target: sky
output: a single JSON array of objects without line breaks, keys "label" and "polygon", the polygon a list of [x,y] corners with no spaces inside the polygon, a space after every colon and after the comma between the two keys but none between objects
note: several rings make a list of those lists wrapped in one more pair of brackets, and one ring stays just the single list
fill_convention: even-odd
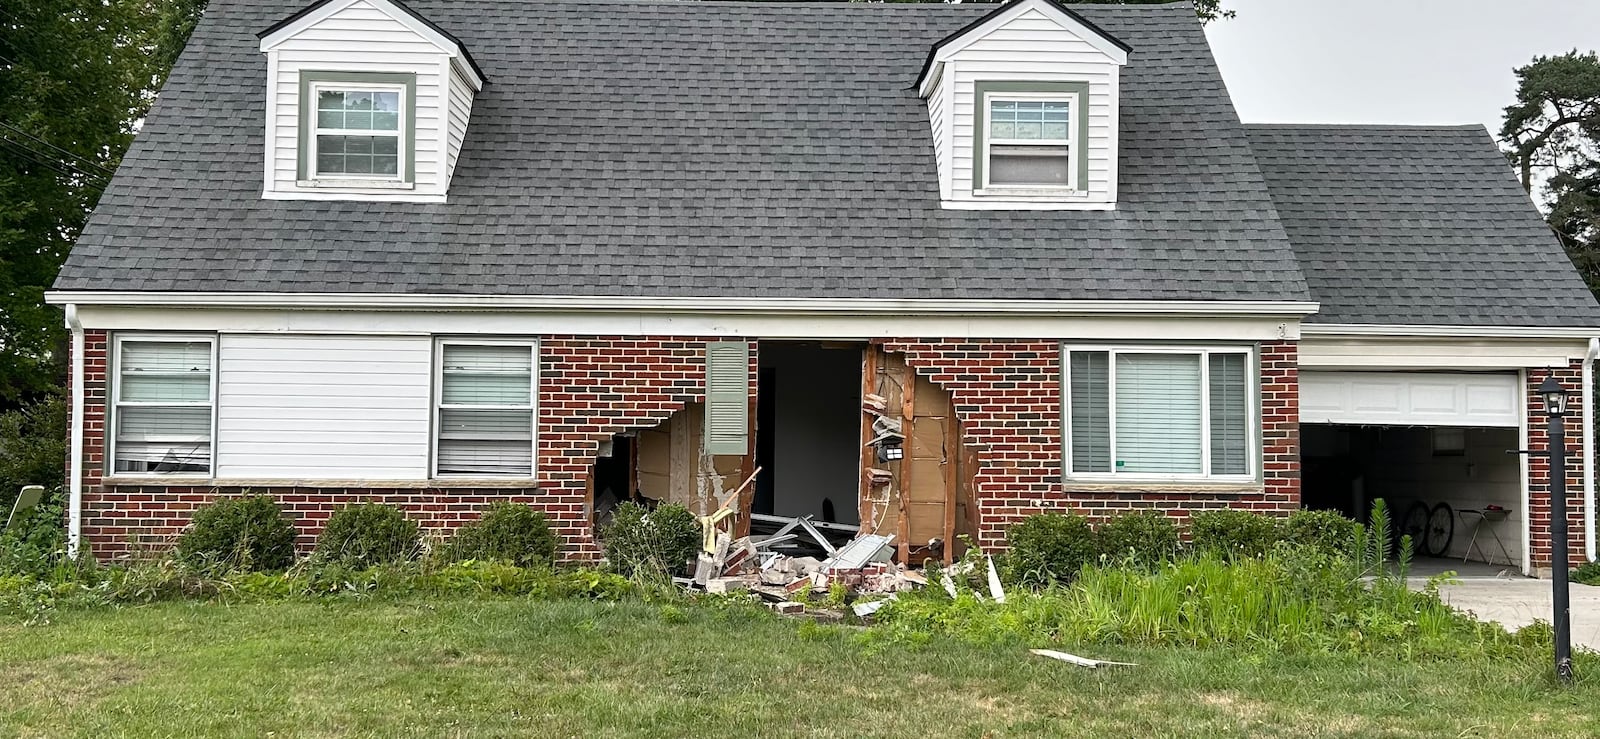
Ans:
[{"label": "sky", "polygon": [[1505,107],[1514,101],[1517,82],[1512,71],[1536,56],[1600,49],[1600,0],[1223,0],[1224,7],[1237,11],[1237,18],[1210,23],[1206,31],[1241,118],[1247,122],[1450,124],[1479,123],[1498,135]]}]

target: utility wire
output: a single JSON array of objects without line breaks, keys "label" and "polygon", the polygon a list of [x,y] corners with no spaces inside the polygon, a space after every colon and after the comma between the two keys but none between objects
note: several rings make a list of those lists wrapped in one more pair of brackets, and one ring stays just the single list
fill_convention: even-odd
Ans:
[{"label": "utility wire", "polygon": [[4,128],[44,146],[80,163],[82,168],[93,170],[93,173],[106,177],[112,176],[114,172],[87,158],[55,145],[22,129],[0,120],[0,128]]},{"label": "utility wire", "polygon": [[101,175],[79,169],[48,154],[32,148],[22,142],[0,135],[0,142],[10,145],[15,152],[25,155],[34,162],[64,176],[81,178],[90,183],[103,186],[108,183],[107,178]]}]

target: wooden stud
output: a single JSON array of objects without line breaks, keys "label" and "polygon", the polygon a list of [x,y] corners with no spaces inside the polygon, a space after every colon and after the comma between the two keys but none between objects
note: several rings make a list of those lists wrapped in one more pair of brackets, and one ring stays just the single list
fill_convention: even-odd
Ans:
[{"label": "wooden stud", "polygon": [[[868,443],[872,437],[872,415],[862,412],[860,441],[861,445],[858,497],[858,518],[864,531],[871,520],[870,515],[871,479],[868,471],[875,461]],[[863,394],[862,401],[865,402],[865,395],[874,394],[878,362],[881,350],[878,343],[870,343],[863,352],[862,379]]]},{"label": "wooden stud", "polygon": [[949,413],[945,420],[946,427],[943,439],[941,465],[944,473],[946,494],[944,516],[944,535],[943,560],[946,565],[952,564],[954,559],[957,499],[959,482],[957,476],[958,456],[961,446],[959,435],[959,423],[956,418],[954,400],[952,396]]},{"label": "wooden stud", "polygon": [[909,565],[910,542],[909,538],[910,520],[907,498],[911,490],[914,452],[911,436],[914,432],[915,420],[915,372],[907,363],[901,362],[902,372],[900,384],[902,397],[901,420],[903,455],[900,461],[900,477],[895,493],[898,499],[899,516],[897,536],[900,563]]}]

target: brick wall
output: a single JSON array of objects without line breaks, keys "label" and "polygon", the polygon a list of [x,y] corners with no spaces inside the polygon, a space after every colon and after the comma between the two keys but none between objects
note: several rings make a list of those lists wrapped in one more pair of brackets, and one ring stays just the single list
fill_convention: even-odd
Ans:
[{"label": "brick wall", "polygon": [[[427,487],[401,485],[253,486],[169,485],[103,483],[108,341],[105,331],[86,331],[84,538],[91,552],[101,558],[114,558],[138,549],[165,547],[182,531],[196,507],[217,496],[249,492],[274,495],[297,517],[301,544],[308,548],[333,510],[355,502],[370,501],[402,506],[428,529],[442,532],[474,518],[490,503],[503,500],[535,505],[546,512],[561,537],[565,557],[582,560],[598,553],[589,526],[587,475],[600,443],[625,430],[655,427],[688,403],[704,399],[704,337],[649,337],[558,336],[542,338],[539,386],[539,446],[537,456],[537,486]],[[757,360],[752,346],[752,369]]]},{"label": "brick wall", "polygon": [[979,462],[972,488],[980,522],[978,544],[986,550],[1003,548],[1006,528],[1027,516],[1050,511],[1074,511],[1098,520],[1128,509],[1154,508],[1183,521],[1196,511],[1235,507],[1286,513],[1299,507],[1298,384],[1296,343],[1270,342],[1261,347],[1263,454],[1266,465],[1264,485],[1202,488],[1194,486],[1081,486],[1063,487],[1061,467],[1063,436],[1061,425],[1060,343],[1053,341],[988,340],[921,338],[883,341],[885,351],[904,353],[909,367],[951,393],[965,442],[977,449]]},{"label": "brick wall", "polygon": [[[1564,419],[1567,450],[1566,497],[1570,562],[1575,564],[1584,561],[1584,491],[1582,485],[1582,418],[1579,401],[1584,395],[1573,395],[1574,414]],[[1549,457],[1529,455],[1529,516],[1531,565],[1536,568],[1548,568],[1552,560],[1550,465]],[[1547,375],[1553,374],[1568,392],[1583,393],[1581,363],[1576,361],[1566,368],[1544,369],[1529,369],[1526,375],[1528,406],[1527,410],[1529,450],[1548,451],[1549,444],[1543,403],[1536,391]]]}]

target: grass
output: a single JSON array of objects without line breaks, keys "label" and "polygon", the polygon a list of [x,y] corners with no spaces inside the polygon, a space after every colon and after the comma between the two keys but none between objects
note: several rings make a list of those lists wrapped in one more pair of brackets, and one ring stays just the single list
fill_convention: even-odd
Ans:
[{"label": "grass", "polygon": [[148,606],[60,612],[49,626],[0,625],[1,735],[44,736],[495,736],[882,736],[1463,736],[1600,736],[1600,680],[1586,674],[1574,688],[1556,688],[1544,660],[1414,661],[1346,655],[1278,656],[1228,650],[1085,648],[1086,654],[1141,663],[1141,667],[1092,671],[1029,655],[1017,646],[988,648],[945,641],[915,646],[861,638],[860,630],[775,618],[746,608],[473,597],[394,599],[345,598],[241,604],[171,602]]}]

